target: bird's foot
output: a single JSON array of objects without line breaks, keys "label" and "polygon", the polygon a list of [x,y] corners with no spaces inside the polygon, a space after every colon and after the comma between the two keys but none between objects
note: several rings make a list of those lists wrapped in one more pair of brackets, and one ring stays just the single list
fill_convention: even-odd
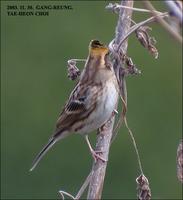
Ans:
[{"label": "bird's foot", "polygon": [[114,116],[118,114],[118,112],[115,108],[112,113],[112,116]]},{"label": "bird's foot", "polygon": [[108,161],[99,155],[104,152],[102,151],[97,151],[91,150],[92,157],[93,157],[95,162],[98,162],[96,161],[101,160],[102,162],[106,162]]},{"label": "bird's foot", "polygon": [[87,134],[85,137],[85,138],[88,145],[88,146],[93,158],[94,158],[94,161],[97,162],[97,160],[101,160],[102,162],[106,162],[108,161],[99,155],[102,153],[104,153],[104,151],[98,150],[100,151],[96,150],[97,151],[93,150],[93,149],[91,145]]}]

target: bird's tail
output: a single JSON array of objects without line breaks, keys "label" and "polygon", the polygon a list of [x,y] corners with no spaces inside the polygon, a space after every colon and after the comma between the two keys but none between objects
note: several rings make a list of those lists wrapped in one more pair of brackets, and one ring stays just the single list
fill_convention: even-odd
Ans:
[{"label": "bird's tail", "polygon": [[32,166],[30,170],[31,171],[36,167],[39,162],[47,152],[55,143],[56,141],[57,143],[57,139],[54,137],[50,139],[48,143],[47,143],[36,157],[33,162]]}]

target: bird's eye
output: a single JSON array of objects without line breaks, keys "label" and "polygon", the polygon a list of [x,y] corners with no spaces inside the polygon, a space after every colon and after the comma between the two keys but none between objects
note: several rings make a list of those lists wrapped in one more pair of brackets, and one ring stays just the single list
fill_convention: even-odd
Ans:
[{"label": "bird's eye", "polygon": [[95,47],[100,47],[104,45],[102,44],[101,44],[99,40],[93,40],[91,44],[91,46],[97,48]]},{"label": "bird's eye", "polygon": [[97,40],[93,42],[95,43],[93,44],[100,45],[101,45],[99,41]]}]

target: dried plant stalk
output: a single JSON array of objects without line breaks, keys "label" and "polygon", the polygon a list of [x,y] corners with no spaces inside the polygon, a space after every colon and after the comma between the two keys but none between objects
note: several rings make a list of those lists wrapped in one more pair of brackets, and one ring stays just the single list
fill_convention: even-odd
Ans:
[{"label": "dried plant stalk", "polygon": [[148,179],[144,176],[146,175],[141,174],[136,180],[137,184],[137,189],[138,193],[137,194],[138,200],[150,200],[151,198],[151,191],[150,189]]},{"label": "dried plant stalk", "polygon": [[67,67],[68,71],[68,78],[71,80],[75,80],[79,77],[81,73],[77,66],[76,65],[78,61],[84,62],[87,60],[83,59],[71,59],[67,61],[68,65]]},{"label": "dried plant stalk", "polygon": [[183,140],[179,143],[177,151],[177,176],[179,180],[179,181],[183,183]]},{"label": "dried plant stalk", "polygon": [[150,2],[151,1],[143,0],[143,2],[146,8],[152,11],[152,13],[157,19],[157,20],[162,27],[177,41],[181,44],[182,44],[183,40],[182,36],[174,30],[172,28],[167,22],[158,16],[156,12],[154,12],[155,8],[153,6]]},{"label": "dried plant stalk", "polygon": [[[97,162],[93,163],[92,171],[91,180],[89,187],[87,199],[101,199],[105,175],[107,164],[107,162],[101,162],[99,159]],[[114,121],[114,117],[113,115],[106,124],[101,128],[100,133],[97,138],[96,150],[100,150],[104,151],[102,155],[103,156],[101,157],[108,158],[109,151],[112,134],[113,130]],[[115,44],[119,44],[122,39],[126,34],[129,30],[131,22],[130,18],[132,14],[132,10],[123,8],[125,9],[120,9],[118,23],[117,23],[115,40]],[[113,66],[118,79],[119,77],[119,70],[121,66],[121,61],[120,63],[118,59],[114,59],[114,64]],[[131,7],[133,7],[133,1],[131,1],[123,0],[122,2],[121,0],[121,5]],[[127,39],[121,46],[121,50],[125,53],[126,53],[128,44]]]}]

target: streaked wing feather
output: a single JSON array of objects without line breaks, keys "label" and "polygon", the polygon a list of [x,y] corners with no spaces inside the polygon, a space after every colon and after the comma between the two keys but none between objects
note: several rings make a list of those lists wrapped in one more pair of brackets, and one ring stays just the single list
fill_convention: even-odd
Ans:
[{"label": "streaked wing feather", "polygon": [[74,114],[79,113],[85,110],[85,106],[84,102],[78,101],[80,100],[76,100],[71,102],[67,105],[67,106],[65,110],[65,113],[66,111],[69,115],[69,113]]},{"label": "streaked wing feather", "polygon": [[81,114],[82,113],[86,111],[86,105],[85,107],[86,102],[85,101],[87,98],[86,93],[88,92],[88,88],[84,87],[83,86],[78,84],[71,94],[69,99],[67,103],[64,108],[64,109],[61,113],[57,121],[56,126],[56,132],[60,129],[64,128],[65,127],[69,127],[74,121],[78,119],[78,118]]}]

